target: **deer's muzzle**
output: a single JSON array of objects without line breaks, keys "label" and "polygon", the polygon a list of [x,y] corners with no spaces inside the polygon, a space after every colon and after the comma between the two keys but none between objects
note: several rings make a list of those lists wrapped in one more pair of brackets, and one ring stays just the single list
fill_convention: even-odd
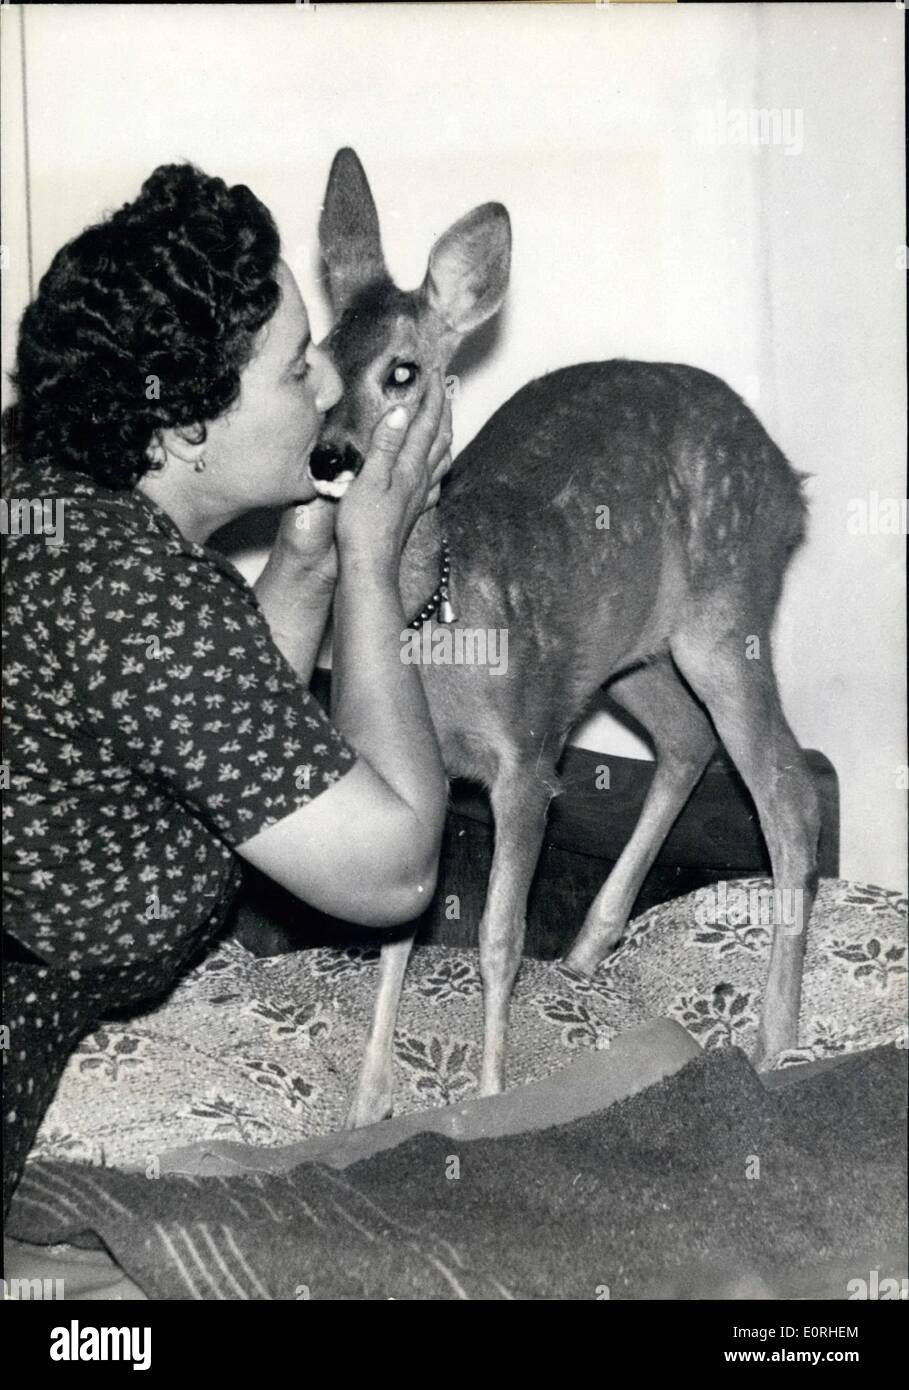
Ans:
[{"label": "deer's muzzle", "polygon": [[349,444],[341,446],[325,442],[316,446],[310,457],[308,469],[317,492],[321,495],[334,498],[341,497],[349,484],[361,469],[363,462],[362,456],[358,450]]}]

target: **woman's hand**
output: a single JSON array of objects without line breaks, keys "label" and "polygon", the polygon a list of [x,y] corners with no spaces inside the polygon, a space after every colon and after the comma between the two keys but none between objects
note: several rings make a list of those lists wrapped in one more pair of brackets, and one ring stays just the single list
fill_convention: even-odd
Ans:
[{"label": "woman's hand", "polygon": [[[408,424],[404,407],[397,407],[377,423],[362,469],[339,503],[336,527],[338,546],[354,555],[395,566],[419,515],[438,501],[441,481],[451,465],[451,428],[450,403],[446,399],[440,371],[435,369],[413,420]],[[401,415],[401,425],[395,429],[395,417]]]},{"label": "woman's hand", "polygon": [[337,505],[325,498],[317,497],[310,501],[287,508],[283,514],[273,546],[272,554],[282,569],[297,574],[299,578],[332,588],[336,582],[338,570],[338,556],[335,541],[335,524]]},{"label": "woman's hand", "polygon": [[[441,482],[451,466],[451,403],[445,398],[440,372],[436,369],[410,428],[391,429],[387,416],[377,424],[361,473],[370,470],[369,487],[357,501],[361,509],[371,509],[369,530],[373,537],[397,515],[402,539],[394,554],[399,555],[418,516],[438,504]],[[332,588],[338,579],[338,555],[335,530],[341,504],[321,496],[285,509],[273,546],[272,557],[282,572],[295,573],[299,578]],[[397,469],[394,494],[378,501],[377,493],[391,493],[391,470]],[[357,530],[364,518],[355,516],[352,529]],[[348,495],[357,484],[357,478],[348,487]]]}]

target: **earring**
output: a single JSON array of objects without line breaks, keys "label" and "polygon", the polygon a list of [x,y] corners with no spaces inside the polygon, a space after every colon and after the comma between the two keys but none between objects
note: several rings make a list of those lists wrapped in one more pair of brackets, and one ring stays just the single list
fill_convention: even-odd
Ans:
[{"label": "earring", "polygon": [[200,456],[195,463],[194,468],[196,473],[201,473],[205,470],[206,464],[204,456]]},{"label": "earring", "polygon": [[160,440],[153,440],[147,449],[146,454],[152,467],[157,470],[161,470],[165,467],[167,460],[166,450]]}]

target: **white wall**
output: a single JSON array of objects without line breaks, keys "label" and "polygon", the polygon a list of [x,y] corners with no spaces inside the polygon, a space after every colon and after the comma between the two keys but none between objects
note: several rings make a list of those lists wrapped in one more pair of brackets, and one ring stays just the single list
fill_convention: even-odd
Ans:
[{"label": "white wall", "polygon": [[0,212],[3,216],[0,231],[2,290],[0,297],[0,348],[2,356],[2,402],[5,407],[11,396],[6,376],[13,363],[17,321],[29,297],[29,257],[25,165],[21,32],[21,16],[10,7],[0,6],[0,156]]},{"label": "white wall", "polygon": [[[782,690],[797,737],[829,754],[842,778],[844,874],[899,887],[905,877],[905,811],[894,768],[904,761],[899,538],[850,537],[843,514],[848,498],[868,492],[901,495],[902,287],[894,256],[901,234],[901,18],[894,6],[834,6],[129,6],[29,7],[26,12],[32,221],[38,273],[64,239],[133,194],[155,164],[185,157],[231,181],[246,181],[273,209],[319,333],[329,322],[317,279],[316,222],[332,154],[352,143],[366,165],[382,219],[389,267],[405,288],[421,280],[430,241],[467,209],[490,198],[507,204],[516,236],[512,287],[492,353],[465,380],[456,420],[456,447],[464,445],[499,402],[532,376],[566,363],[616,355],[691,362],[719,373],[750,400],[797,467],[814,472],[812,534],[787,583],[776,646]],[[698,142],[699,115],[720,100],[732,107],[795,107],[804,114],[803,152]],[[577,741],[618,752],[647,751],[603,714],[587,724]],[[5,203],[14,262],[21,267],[21,191]],[[4,47],[5,73],[19,73],[14,36]],[[6,298],[24,303],[21,268]],[[7,177],[21,185],[21,167],[14,157]],[[4,123],[16,156],[15,121]]]},{"label": "white wall", "polygon": [[851,534],[849,502],[876,491],[882,499],[906,497],[905,430],[906,408],[903,102],[902,54],[904,14],[893,5],[761,6],[760,104],[803,107],[806,145],[800,157],[767,160],[762,187],[767,265],[761,377],[773,382],[774,402],[764,421],[797,466],[815,474],[809,486],[812,514],[810,541],[793,566],[778,627],[777,647],[790,717],[803,743],[824,749],[841,774],[843,874],[905,888],[906,795],[898,785],[898,769],[906,764],[905,536]]}]

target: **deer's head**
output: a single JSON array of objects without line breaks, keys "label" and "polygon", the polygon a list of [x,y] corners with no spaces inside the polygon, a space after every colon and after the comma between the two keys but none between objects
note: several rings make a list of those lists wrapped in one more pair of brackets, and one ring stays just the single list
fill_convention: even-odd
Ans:
[{"label": "deer's head", "polygon": [[424,281],[416,290],[402,291],[394,284],[385,267],[376,208],[363,167],[353,149],[340,149],[332,164],[319,227],[320,245],[327,268],[335,324],[322,346],[328,351],[343,382],[344,396],[327,417],[321,440],[310,460],[310,471],[320,490],[340,495],[346,480],[358,473],[374,424],[395,404],[405,404],[413,414],[433,366],[446,368],[463,339],[498,311],[506,292],[510,266],[511,234],[507,210],[498,203],[484,203],[454,223],[433,245]]}]

